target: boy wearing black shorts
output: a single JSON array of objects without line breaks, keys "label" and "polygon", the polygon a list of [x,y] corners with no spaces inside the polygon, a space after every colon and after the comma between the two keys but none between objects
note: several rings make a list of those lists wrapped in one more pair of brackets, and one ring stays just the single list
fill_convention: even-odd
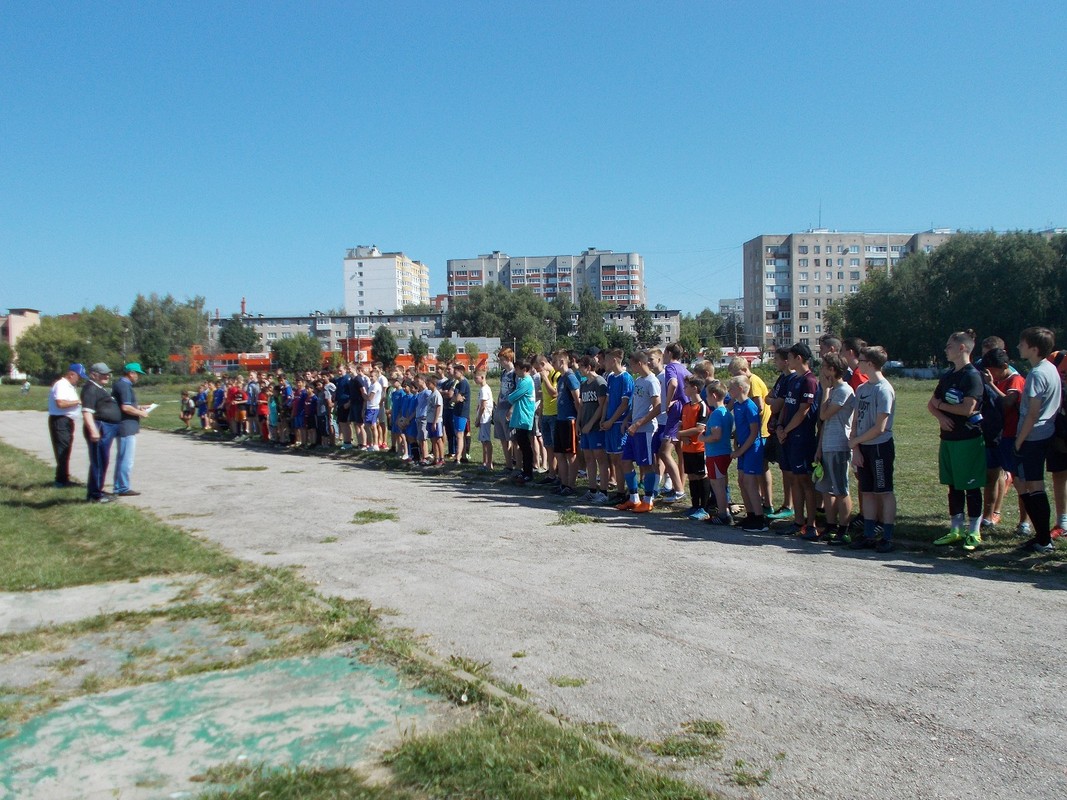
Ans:
[{"label": "boy wearing black shorts", "polygon": [[[896,509],[893,479],[895,452],[893,437],[893,423],[895,412],[895,391],[880,371],[888,359],[884,349],[878,345],[859,348],[858,368],[869,379],[856,389],[856,408],[849,443],[857,473],[864,521],[863,536],[850,542],[853,549],[873,548],[880,552],[892,551]],[[882,525],[883,533],[880,539],[875,535],[878,524]]]}]

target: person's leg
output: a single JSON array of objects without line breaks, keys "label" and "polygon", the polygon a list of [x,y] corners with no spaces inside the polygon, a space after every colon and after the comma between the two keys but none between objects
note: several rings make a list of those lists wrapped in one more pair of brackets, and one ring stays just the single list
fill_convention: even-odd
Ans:
[{"label": "person's leg", "polygon": [[131,436],[119,437],[117,460],[114,478],[114,490],[117,495],[131,490],[131,475],[135,460],[136,442],[136,434]]}]

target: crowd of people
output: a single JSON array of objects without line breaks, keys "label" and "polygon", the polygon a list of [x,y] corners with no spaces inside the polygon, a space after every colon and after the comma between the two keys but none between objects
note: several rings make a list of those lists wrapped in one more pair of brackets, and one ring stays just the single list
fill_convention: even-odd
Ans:
[{"label": "crowd of people", "polygon": [[[625,354],[620,350],[553,353],[520,360],[509,347],[498,352],[499,389],[494,393],[484,372],[454,361],[435,373],[359,362],[295,375],[252,372],[203,382],[196,392],[182,392],[179,414],[187,430],[196,416],[204,430],[225,431],[237,441],[256,439],[275,447],[389,451],[416,468],[480,460],[482,471],[506,470],[515,484],[539,486],[560,496],[636,514],[689,499],[688,519],[760,533],[774,528],[810,541],[890,552],[895,548],[894,438],[895,392],[882,370],[889,358],[882,347],[829,335],[820,338],[817,372],[812,351],[803,342],[774,352],[778,378],[770,388],[741,357],[733,359],[720,380],[711,361],[685,365],[679,344]],[[927,403],[940,431],[939,474],[948,489],[949,531],[934,544],[980,547],[982,530],[999,525],[1007,491],[1016,488],[1024,547],[1046,554],[1067,525],[1067,418],[1061,410],[1067,362],[1048,328],[1027,328],[1020,337],[1019,354],[1032,366],[1025,377],[1013,368],[1002,339],[983,339],[979,359],[973,359],[977,341],[971,330],[951,334],[945,352],[950,364]],[[91,458],[88,500],[107,502],[103,486],[112,439],[120,441],[114,495],[136,494],[129,485],[137,423],[148,411],[132,394],[141,366],[128,363],[112,391],[103,388],[111,374],[105,364],[94,364],[87,375],[77,363],[52,389],[50,427],[57,458],[56,485],[66,485],[74,417],[82,415]],[[1044,486],[1044,469],[1052,473],[1056,510],[1054,522]],[[736,470],[740,498],[731,497],[730,470]],[[774,505],[775,472],[781,476],[781,501]],[[86,380],[80,399],[73,387]]]}]

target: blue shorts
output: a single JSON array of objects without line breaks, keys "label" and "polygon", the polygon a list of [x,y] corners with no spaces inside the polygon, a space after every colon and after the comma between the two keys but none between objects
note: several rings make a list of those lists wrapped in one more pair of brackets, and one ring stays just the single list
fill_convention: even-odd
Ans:
[{"label": "blue shorts", "polygon": [[783,470],[796,474],[811,474],[817,445],[816,439],[811,435],[794,432],[787,436],[782,449],[780,465]]},{"label": "blue shorts", "polygon": [[993,447],[985,446],[986,466],[986,470],[1003,469],[1007,469],[1009,462],[1004,460],[1004,455],[1000,448],[1000,443]]},{"label": "blue shorts", "polygon": [[1014,454],[1015,437],[1002,436],[998,446],[998,455],[1001,467],[1012,475],[1016,475],[1017,465]]},{"label": "blue shorts", "polygon": [[[749,475],[762,475],[765,470],[763,455],[765,440],[761,437],[757,437],[750,448],[738,459],[738,470],[743,473]],[[811,463],[809,459],[807,472],[811,472]],[[812,457],[815,454],[813,449]]]},{"label": "blue shorts", "polygon": [[579,446],[581,450],[605,450],[605,432],[595,429],[589,433],[581,433],[579,439]]},{"label": "blue shorts", "polygon": [[379,408],[373,408],[365,410],[364,419],[364,423],[370,425],[376,424],[378,420]]},{"label": "blue shorts", "polygon": [[606,431],[604,431],[605,437],[604,449],[610,454],[621,454],[627,437],[623,430],[622,422],[616,422]]},{"label": "blue shorts", "polygon": [[442,435],[442,425],[439,423],[427,423],[426,428],[427,434],[427,438],[432,439],[439,439]]},{"label": "blue shorts", "polygon": [[453,419],[454,429],[457,434],[466,432],[468,425],[468,417],[454,416]]},{"label": "blue shorts", "polygon": [[542,415],[540,421],[540,428],[543,445],[547,448],[554,448],[555,444],[555,426],[557,418],[556,415]]},{"label": "blue shorts", "polygon": [[652,448],[652,439],[655,433],[649,432],[638,432],[632,435],[627,435],[623,446],[622,457],[624,461],[631,461],[639,466],[653,466],[655,454]]}]

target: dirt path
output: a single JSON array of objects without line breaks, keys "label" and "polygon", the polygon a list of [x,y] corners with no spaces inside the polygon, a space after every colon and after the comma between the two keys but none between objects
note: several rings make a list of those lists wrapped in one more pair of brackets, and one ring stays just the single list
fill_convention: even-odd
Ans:
[{"label": "dirt path", "polygon": [[[728,730],[725,758],[690,770],[689,777],[736,797],[1061,798],[1067,795],[1067,658],[1067,582],[1061,577],[1026,577],[900,554],[893,558],[838,553],[771,535],[751,536],[663,518],[636,518],[603,511],[610,524],[553,525],[560,506],[493,487],[376,471],[334,459],[287,455],[145,431],[139,443],[133,486],[145,494],[129,501],[222,544],[239,557],[266,564],[299,564],[324,593],[363,598],[398,611],[396,622],[428,636],[431,648],[490,662],[496,675],[524,685],[539,702],[578,720],[611,721],[632,734],[659,739],[690,719],[722,719]],[[32,412],[0,413],[0,439],[50,460],[45,418]],[[769,784],[742,789],[729,779],[737,758],[752,772],[772,769]],[[394,508],[399,520],[351,525],[355,511]],[[557,688],[548,679],[563,676],[586,679],[581,687]],[[84,447],[77,448],[75,475],[84,472]]]}]

